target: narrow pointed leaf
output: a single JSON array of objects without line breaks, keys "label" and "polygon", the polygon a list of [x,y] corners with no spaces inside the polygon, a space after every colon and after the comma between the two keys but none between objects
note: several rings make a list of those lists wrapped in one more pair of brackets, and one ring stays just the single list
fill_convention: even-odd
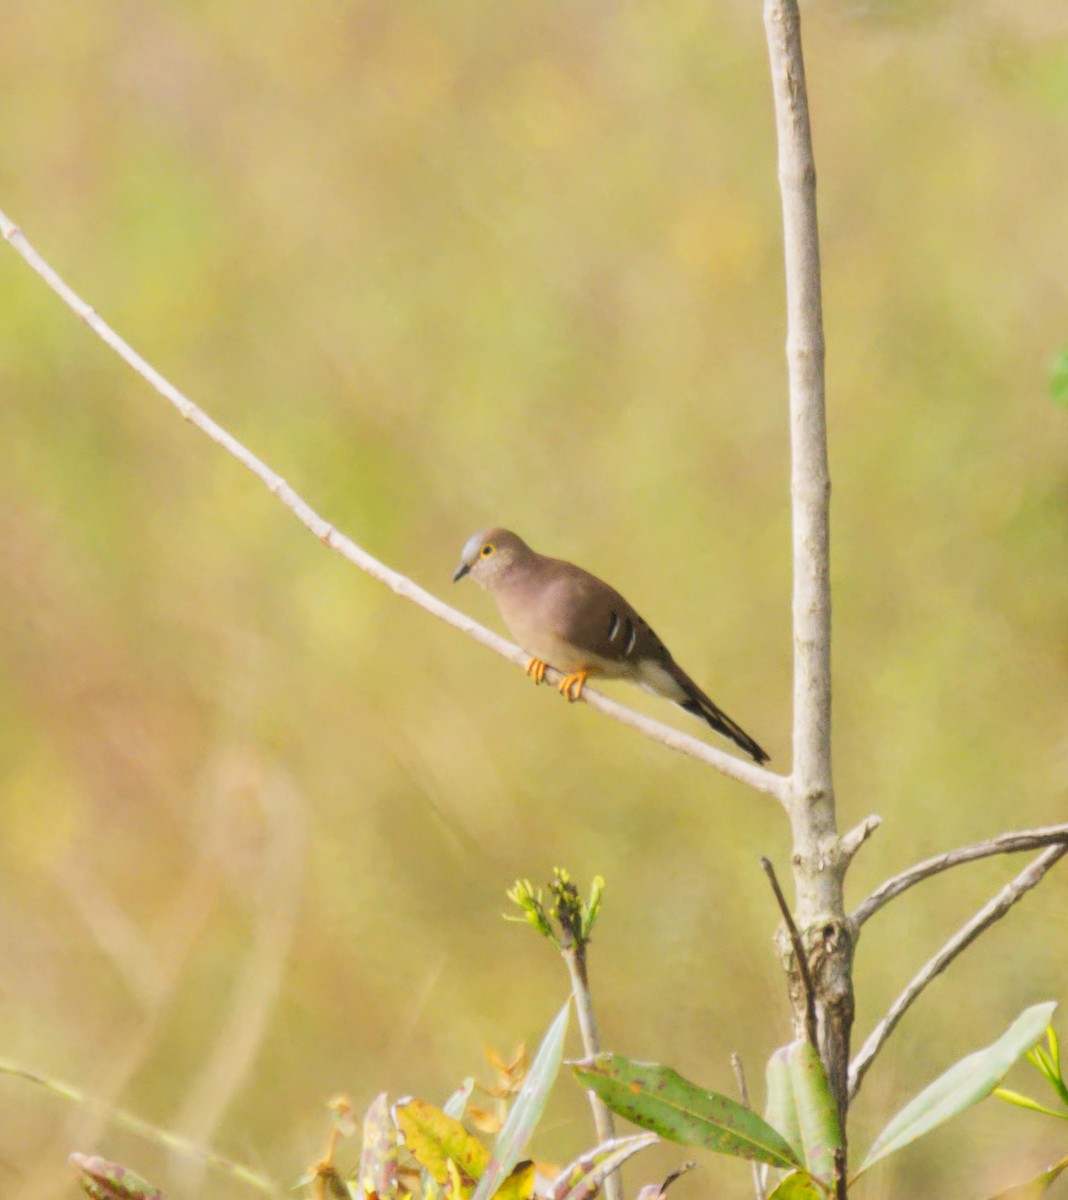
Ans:
[{"label": "narrow pointed leaf", "polygon": [[769,1059],[766,1069],[766,1088],[767,1094],[765,1118],[769,1125],[781,1134],[794,1151],[798,1162],[803,1160],[802,1141],[790,1065],[791,1044],[776,1049]]},{"label": "narrow pointed leaf", "polygon": [[493,1200],[530,1200],[533,1195],[536,1173],[536,1168],[534,1162],[528,1160],[517,1165],[505,1180],[495,1194]]},{"label": "narrow pointed leaf", "polygon": [[824,1189],[820,1188],[807,1171],[799,1170],[792,1172],[784,1177],[769,1196],[767,1200],[826,1200],[827,1194]]},{"label": "narrow pointed leaf", "polygon": [[824,1182],[829,1182],[833,1176],[836,1150],[843,1144],[838,1112],[823,1065],[815,1048],[806,1040],[799,1040],[788,1047],[790,1071],[801,1137],[804,1164],[811,1175]]},{"label": "narrow pointed leaf", "polygon": [[634,1136],[613,1139],[602,1143],[579,1157],[562,1169],[553,1182],[546,1200],[589,1200],[597,1192],[605,1177],[640,1150],[657,1143],[659,1139],[655,1134],[646,1133]]},{"label": "narrow pointed leaf", "polygon": [[443,1110],[447,1115],[457,1120],[462,1120],[469,1100],[474,1087],[474,1077],[466,1077],[460,1087],[454,1091],[444,1105]]},{"label": "narrow pointed leaf", "polygon": [[165,1200],[164,1193],[133,1172],[118,1164],[107,1161],[99,1157],[72,1153],[67,1160],[79,1173],[79,1183],[91,1200]]},{"label": "narrow pointed leaf", "polygon": [[904,1107],[879,1134],[857,1172],[858,1176],[878,1161],[934,1129],[989,1095],[1000,1083],[1012,1065],[1036,1044],[1045,1029],[1057,1003],[1047,1002],[1025,1010],[1002,1036],[989,1046],[966,1057],[952,1067]]},{"label": "narrow pointed leaf", "polygon": [[622,1116],[671,1140],[786,1169],[800,1165],[796,1153],[779,1133],[756,1114],[729,1097],[700,1088],[667,1067],[653,1063],[641,1063],[611,1054],[602,1054],[575,1065],[576,1074],[583,1085],[595,1091],[607,1105]]},{"label": "narrow pointed leaf", "polygon": [[1058,1073],[1060,1072],[1060,1057],[1058,1036],[1053,1026],[1051,1024],[1046,1031],[1051,1058]]},{"label": "narrow pointed leaf", "polygon": [[1023,1184],[1011,1187],[996,1194],[989,1200],[1041,1200],[1055,1181],[1068,1167],[1068,1155],[1033,1179]]},{"label": "narrow pointed leaf", "polygon": [[357,1193],[361,1195],[374,1194],[382,1200],[386,1200],[395,1195],[397,1188],[398,1147],[396,1128],[390,1116],[387,1094],[383,1092],[372,1101],[364,1116],[362,1150],[356,1177]]},{"label": "narrow pointed leaf", "polygon": [[993,1094],[1005,1101],[1025,1109],[1064,1120],[1068,1120],[1068,1112],[1054,1110],[1023,1094],[1004,1088],[996,1088]]},{"label": "narrow pointed leaf", "polygon": [[504,1125],[495,1143],[490,1160],[475,1190],[473,1200],[489,1200],[516,1164],[542,1115],[549,1091],[557,1075],[562,1058],[570,1008],[570,999],[554,1020],[541,1043],[522,1088],[512,1105]]},{"label": "narrow pointed leaf", "polygon": [[398,1103],[395,1107],[395,1120],[404,1137],[406,1145],[416,1160],[439,1185],[446,1186],[450,1181],[449,1164],[454,1164],[466,1184],[472,1185],[482,1177],[490,1158],[489,1151],[476,1139],[467,1133],[461,1124],[436,1107],[421,1100],[412,1098]]}]

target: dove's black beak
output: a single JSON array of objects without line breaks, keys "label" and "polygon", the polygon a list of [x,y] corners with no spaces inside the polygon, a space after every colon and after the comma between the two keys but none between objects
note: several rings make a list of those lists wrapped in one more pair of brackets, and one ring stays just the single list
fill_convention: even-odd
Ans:
[{"label": "dove's black beak", "polygon": [[470,566],[466,563],[462,562],[455,572],[452,578],[453,582],[457,582],[470,572]]}]

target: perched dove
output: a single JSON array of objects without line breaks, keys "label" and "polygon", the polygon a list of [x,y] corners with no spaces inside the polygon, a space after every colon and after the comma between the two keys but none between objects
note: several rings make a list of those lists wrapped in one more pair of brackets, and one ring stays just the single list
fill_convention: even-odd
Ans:
[{"label": "perched dove", "polygon": [[769,755],[713,702],[676,663],[665,645],[637,612],[617,591],[585,570],[564,561],[540,555],[508,529],[494,528],[474,534],[464,547],[461,562],[453,577],[456,582],[468,574],[494,596],[504,621],[519,644],[531,656],[526,673],[540,684],[548,664],[565,673],[558,690],[570,701],[577,700],[588,677],[595,674],[628,680],[655,694],[670,699],[730,739],[758,763],[768,762]]}]

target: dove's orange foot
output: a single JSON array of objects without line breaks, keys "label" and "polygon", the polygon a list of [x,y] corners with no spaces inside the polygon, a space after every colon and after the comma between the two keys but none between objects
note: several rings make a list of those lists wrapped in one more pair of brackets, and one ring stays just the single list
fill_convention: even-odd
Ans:
[{"label": "dove's orange foot", "polygon": [[558,690],[571,702],[577,701],[581,696],[583,687],[588,677],[595,672],[590,669],[585,669],[578,672],[565,675],[558,684]]},{"label": "dove's orange foot", "polygon": [[536,685],[540,684],[544,679],[547,664],[543,661],[533,656],[529,661],[526,668],[526,674],[532,678]]}]

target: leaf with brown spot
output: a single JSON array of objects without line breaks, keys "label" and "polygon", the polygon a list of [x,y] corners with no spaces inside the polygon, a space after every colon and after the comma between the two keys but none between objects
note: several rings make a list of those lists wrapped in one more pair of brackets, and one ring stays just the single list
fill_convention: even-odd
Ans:
[{"label": "leaf with brown spot", "polygon": [[668,1067],[654,1063],[642,1063],[612,1054],[601,1054],[576,1064],[575,1071],[580,1083],[596,1092],[609,1107],[624,1117],[671,1140],[786,1169],[801,1165],[795,1152],[781,1134],[759,1116],[731,1098],[699,1087]]}]

